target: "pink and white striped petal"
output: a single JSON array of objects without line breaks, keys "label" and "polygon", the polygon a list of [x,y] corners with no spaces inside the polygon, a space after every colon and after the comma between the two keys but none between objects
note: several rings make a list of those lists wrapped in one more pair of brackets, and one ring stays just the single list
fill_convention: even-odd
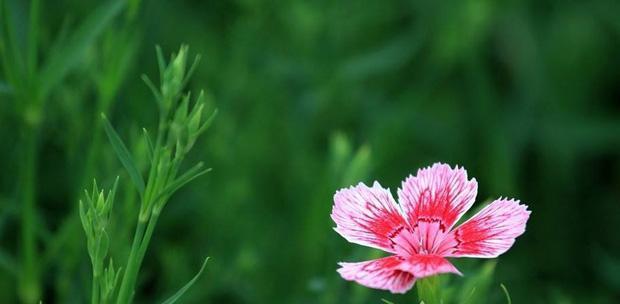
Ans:
[{"label": "pink and white striped petal", "polygon": [[397,268],[403,263],[402,259],[396,256],[391,256],[385,258],[355,263],[338,263],[342,267],[337,270],[343,278],[347,280],[354,281],[364,286],[372,288],[388,290],[394,293],[404,293],[413,287],[416,278],[410,273]]},{"label": "pink and white striped petal", "polygon": [[437,255],[415,255],[408,258],[405,262],[400,264],[399,269],[412,274],[418,279],[444,273],[452,273],[462,275],[460,271],[451,263],[446,259]]},{"label": "pink and white striped petal", "polygon": [[382,188],[378,182],[375,182],[371,188],[362,183],[356,186],[343,189],[337,191],[334,197],[334,206],[332,210],[331,217],[337,225],[335,230],[346,239],[350,242],[380,249],[393,253],[400,251],[393,240],[397,236],[403,231],[409,228],[389,190]]},{"label": "pink and white striped petal", "polygon": [[447,164],[436,163],[430,167],[418,170],[416,176],[410,176],[403,182],[401,187],[398,191],[399,202],[411,226],[415,229],[418,222],[438,223],[439,232],[447,232],[473,204],[477,193],[477,183],[475,179],[469,180],[465,169],[457,167],[453,169]]},{"label": "pink and white striped petal", "polygon": [[494,258],[506,252],[515,242],[515,238],[524,233],[526,224],[531,211],[527,210],[527,206],[520,204],[518,200],[510,199],[498,199],[493,202],[484,208],[470,219],[458,227],[446,236],[439,250],[441,255],[448,257],[461,257]]}]

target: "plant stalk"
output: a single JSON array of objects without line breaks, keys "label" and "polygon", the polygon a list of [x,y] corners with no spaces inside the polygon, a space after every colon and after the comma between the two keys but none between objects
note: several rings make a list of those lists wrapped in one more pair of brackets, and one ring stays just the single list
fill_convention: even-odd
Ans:
[{"label": "plant stalk", "polygon": [[146,221],[139,220],[137,225],[132,244],[126,268],[123,277],[117,300],[117,304],[123,304],[130,303],[133,292],[134,287],[136,278],[140,267],[141,261],[138,257],[138,253],[141,241],[143,237],[146,225]]},{"label": "plant stalk", "polygon": [[419,301],[428,304],[441,304],[440,281],[440,277],[437,275],[433,275],[435,276],[426,277],[417,281],[416,284],[418,293]]},{"label": "plant stalk", "polygon": [[38,256],[36,242],[36,181],[37,159],[38,137],[38,127],[26,124],[24,134],[22,166],[20,172],[19,187],[19,191],[21,210],[21,243],[22,271],[20,276],[19,289],[19,294],[20,300],[24,303],[36,303],[40,297],[39,274]]},{"label": "plant stalk", "polygon": [[95,275],[94,273],[92,283],[92,294],[91,303],[94,304],[99,304],[100,300],[99,299],[100,294],[99,285],[99,275]]}]

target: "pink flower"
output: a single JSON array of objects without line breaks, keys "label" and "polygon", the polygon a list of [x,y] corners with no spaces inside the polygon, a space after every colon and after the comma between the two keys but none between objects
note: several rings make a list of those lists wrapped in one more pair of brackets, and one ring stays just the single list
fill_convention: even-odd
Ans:
[{"label": "pink flower", "polygon": [[494,258],[506,252],[523,232],[530,213],[526,206],[513,199],[497,199],[459,226],[453,229],[454,225],[473,204],[477,193],[477,183],[475,179],[468,180],[466,171],[462,168],[436,163],[431,167],[420,169],[416,176],[408,176],[398,191],[398,205],[389,191],[376,182],[370,188],[363,183],[336,192],[331,217],[338,226],[334,229],[350,242],[383,250],[394,255],[379,259],[355,263],[338,263],[341,267],[338,271],[344,279],[351,280],[368,287],[389,290],[393,293],[404,293],[414,285],[416,279],[443,273],[462,274],[445,258],[460,257]]}]

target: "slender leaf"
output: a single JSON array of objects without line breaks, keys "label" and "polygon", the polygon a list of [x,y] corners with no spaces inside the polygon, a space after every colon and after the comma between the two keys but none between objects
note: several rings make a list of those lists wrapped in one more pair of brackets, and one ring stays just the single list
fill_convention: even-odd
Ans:
[{"label": "slender leaf", "polygon": [[152,161],[154,157],[154,147],[149,134],[146,128],[143,128],[143,134],[145,138],[147,145],[147,154],[150,162],[152,162]]},{"label": "slender leaf", "polygon": [[158,106],[162,107],[162,99],[161,95],[156,87],[147,75],[143,74],[142,73],[141,77],[145,83],[149,88],[156,99],[157,103],[158,101]]},{"label": "slender leaf", "polygon": [[183,186],[196,178],[201,176],[207,173],[212,170],[211,168],[203,169],[205,170],[200,170],[204,164],[199,163],[190,169],[185,173],[167,186],[167,187],[162,190],[154,201],[156,201],[164,197],[171,195]]},{"label": "slender leaf", "polygon": [[211,125],[214,120],[214,119],[218,113],[218,109],[214,109],[211,115],[207,118],[203,124],[197,132],[197,134],[199,134],[203,132]]},{"label": "slender leaf", "polygon": [[101,114],[102,117],[104,129],[119,159],[127,171],[132,181],[138,190],[141,196],[143,195],[145,188],[145,184],[143,178],[138,169],[129,151],[122,141],[121,139],[108,120],[104,113]]},{"label": "slender leaf", "polygon": [[183,186],[190,182],[196,178],[201,176],[211,171],[211,167],[203,170],[200,170],[204,164],[199,163],[190,169],[185,173],[174,181],[161,191],[154,201],[157,201],[162,198],[171,195]]},{"label": "slender leaf", "polygon": [[461,304],[472,304],[484,302],[488,297],[489,289],[492,283],[495,270],[496,262],[495,260],[491,260],[485,262],[479,269],[477,273],[466,277],[460,292],[459,298],[462,299]]},{"label": "slender leaf", "polygon": [[61,81],[69,71],[76,67],[87,50],[94,42],[103,31],[121,11],[125,4],[125,0],[112,0],[105,3],[93,11],[69,37],[61,46],[56,45],[55,52],[53,52],[41,70],[40,77],[41,96],[44,99],[51,89]]},{"label": "slender leaf", "polygon": [[503,283],[501,284],[500,285],[500,286],[502,289],[506,297],[507,303],[508,304],[512,304],[511,298],[509,293],[507,289]]},{"label": "slender leaf", "polygon": [[186,284],[180,289],[172,296],[162,303],[163,304],[172,304],[176,302],[195,282],[200,276],[204,270],[209,259],[209,257],[207,257],[204,261],[198,273]]},{"label": "slender leaf", "polygon": [[160,75],[160,82],[163,82],[164,76],[164,72],[166,68],[166,63],[161,47],[158,45],[156,45],[156,51],[158,64]]}]

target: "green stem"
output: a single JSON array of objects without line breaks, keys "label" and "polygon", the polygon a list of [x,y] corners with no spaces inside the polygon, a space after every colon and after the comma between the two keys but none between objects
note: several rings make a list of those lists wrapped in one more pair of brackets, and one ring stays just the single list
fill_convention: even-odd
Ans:
[{"label": "green stem", "polygon": [[99,299],[100,292],[99,289],[99,276],[97,275],[93,275],[92,284],[92,294],[91,303],[93,304],[97,304],[100,302]]},{"label": "green stem", "polygon": [[147,248],[154,230],[159,214],[150,212],[153,203],[152,198],[156,196],[158,190],[156,186],[159,179],[157,168],[163,152],[161,147],[164,137],[166,126],[165,122],[166,114],[160,112],[160,120],[158,134],[155,146],[155,151],[150,170],[146,188],[142,199],[141,206],[138,218],[138,224],[134,237],[126,269],[121,284],[116,304],[126,304],[131,303],[137,277],[139,271]]},{"label": "green stem", "polygon": [[154,212],[151,217],[149,221],[148,226],[145,233],[138,253],[139,255],[139,261],[141,262],[143,259],[149,244],[159,217],[159,213]]},{"label": "green stem", "polygon": [[123,277],[117,300],[117,304],[123,304],[130,303],[131,299],[134,289],[135,281],[140,267],[141,261],[138,254],[140,244],[144,234],[146,223],[146,221],[139,220],[137,225],[126,268]]},{"label": "green stem", "polygon": [[418,293],[419,301],[428,304],[441,304],[440,280],[439,276],[436,275],[417,280],[416,284]]},{"label": "green stem", "polygon": [[38,133],[36,127],[30,126],[26,126],[26,130],[24,136],[23,156],[24,158],[21,163],[19,194],[21,198],[21,240],[22,272],[20,278],[19,295],[22,302],[27,303],[34,303],[39,300],[40,295],[39,278],[39,269],[36,244],[36,186],[37,151]]}]

